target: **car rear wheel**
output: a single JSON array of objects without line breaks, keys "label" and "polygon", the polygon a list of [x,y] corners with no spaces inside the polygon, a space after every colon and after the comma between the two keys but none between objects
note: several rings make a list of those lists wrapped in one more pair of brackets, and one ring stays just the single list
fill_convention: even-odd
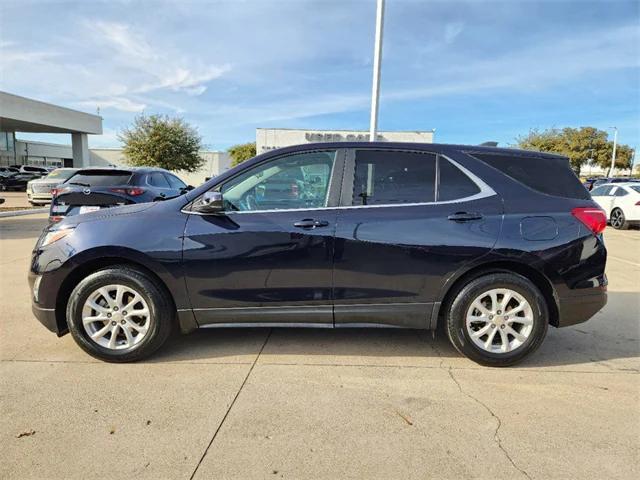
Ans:
[{"label": "car rear wheel", "polygon": [[89,354],[99,359],[111,362],[130,362],[139,360],[149,356],[164,344],[171,332],[175,314],[174,308],[164,292],[142,271],[126,266],[115,266],[95,272],[83,279],[72,292],[67,307],[67,320],[70,332],[78,345]]},{"label": "car rear wheel", "polygon": [[615,208],[611,213],[610,218],[610,223],[613,228],[621,230],[625,230],[629,228],[629,224],[627,221],[623,211],[619,208]]},{"label": "car rear wheel", "polygon": [[477,278],[464,285],[455,295],[446,312],[446,325],[449,338],[456,349],[472,360],[483,365],[499,367],[512,365],[524,359],[539,347],[544,339],[548,328],[548,309],[544,297],[535,285],[523,276],[510,273],[494,273]]}]

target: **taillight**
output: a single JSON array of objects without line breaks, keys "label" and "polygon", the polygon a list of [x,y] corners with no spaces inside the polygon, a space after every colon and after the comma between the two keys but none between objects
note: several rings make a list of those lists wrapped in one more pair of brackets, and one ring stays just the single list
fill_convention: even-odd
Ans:
[{"label": "taillight", "polygon": [[137,196],[141,195],[146,191],[142,188],[136,187],[132,188],[130,188],[127,190],[127,194],[131,196]]},{"label": "taillight", "polygon": [[640,206],[640,201],[639,201],[635,203],[636,206]]},{"label": "taillight", "polygon": [[52,223],[55,223],[60,221],[65,217],[61,216],[50,216],[49,219]]},{"label": "taillight", "polygon": [[138,196],[144,193],[146,191],[142,188],[138,187],[134,187],[132,188],[114,188],[110,189],[111,192],[129,195],[130,196]]},{"label": "taillight", "polygon": [[599,208],[585,207],[579,207],[572,209],[571,213],[595,234],[601,233],[606,227],[607,221],[605,212]]}]

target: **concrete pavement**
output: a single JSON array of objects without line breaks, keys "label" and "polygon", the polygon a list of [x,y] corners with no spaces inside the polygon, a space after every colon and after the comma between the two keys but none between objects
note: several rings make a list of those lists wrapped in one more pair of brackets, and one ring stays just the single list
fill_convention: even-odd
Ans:
[{"label": "concrete pavement", "polygon": [[560,330],[551,328],[543,347],[526,362],[512,369],[485,369],[459,356],[443,337],[433,340],[430,333],[410,330],[310,330],[276,329],[208,330],[175,339],[148,362],[129,365],[106,365],[84,354],[68,335],[58,340],[31,316],[26,278],[30,251],[47,218],[41,215],[0,219],[0,442],[0,478],[242,478],[637,478],[640,473],[640,231],[620,232],[608,229],[605,236],[609,251],[610,303],[588,323]]}]

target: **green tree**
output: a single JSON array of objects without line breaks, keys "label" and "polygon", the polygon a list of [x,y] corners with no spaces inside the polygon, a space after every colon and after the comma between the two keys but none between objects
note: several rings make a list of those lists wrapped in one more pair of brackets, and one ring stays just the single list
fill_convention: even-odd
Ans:
[{"label": "green tree", "polygon": [[249,142],[251,143],[240,144],[232,146],[228,150],[232,160],[231,165],[235,166],[247,160],[256,156],[256,142]]},{"label": "green tree", "polygon": [[[593,127],[572,128],[568,127],[561,129],[552,128],[543,131],[531,130],[528,135],[516,138],[519,148],[544,152],[558,153],[569,158],[572,168],[579,174],[582,166],[589,163],[605,168],[610,166],[613,150],[613,142],[609,140],[607,132]],[[634,152],[628,145],[618,145],[616,157],[616,167],[628,169]]]},{"label": "green tree", "polygon": [[142,115],[135,118],[134,125],[120,133],[118,137],[124,145],[124,153],[129,163],[135,166],[148,166],[164,168],[169,170],[193,172],[199,169],[205,161],[198,155],[201,148],[201,138],[195,129],[182,119],[159,115],[146,116]]},{"label": "green tree", "polygon": [[[616,160],[615,164],[617,168],[622,169],[627,169],[631,172],[632,167],[632,163],[634,156],[634,149],[627,145],[617,145],[616,154]],[[613,149],[613,142],[609,142],[610,144],[611,152]],[[609,158],[606,166],[610,166],[611,158]]]}]

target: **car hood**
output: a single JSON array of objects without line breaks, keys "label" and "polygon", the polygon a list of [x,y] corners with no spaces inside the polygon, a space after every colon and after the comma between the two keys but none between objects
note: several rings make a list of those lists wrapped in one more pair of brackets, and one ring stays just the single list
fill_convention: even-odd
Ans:
[{"label": "car hood", "polygon": [[64,178],[63,180],[54,180],[43,178],[38,178],[31,180],[27,183],[32,184],[36,183],[39,184],[49,184],[56,185],[60,184],[64,182]]},{"label": "car hood", "polygon": [[66,218],[56,225],[58,228],[64,226],[74,226],[83,223],[99,220],[116,216],[135,214],[157,206],[160,202],[149,202],[147,203],[143,203],[127,205],[116,207],[107,208],[100,210]]}]

